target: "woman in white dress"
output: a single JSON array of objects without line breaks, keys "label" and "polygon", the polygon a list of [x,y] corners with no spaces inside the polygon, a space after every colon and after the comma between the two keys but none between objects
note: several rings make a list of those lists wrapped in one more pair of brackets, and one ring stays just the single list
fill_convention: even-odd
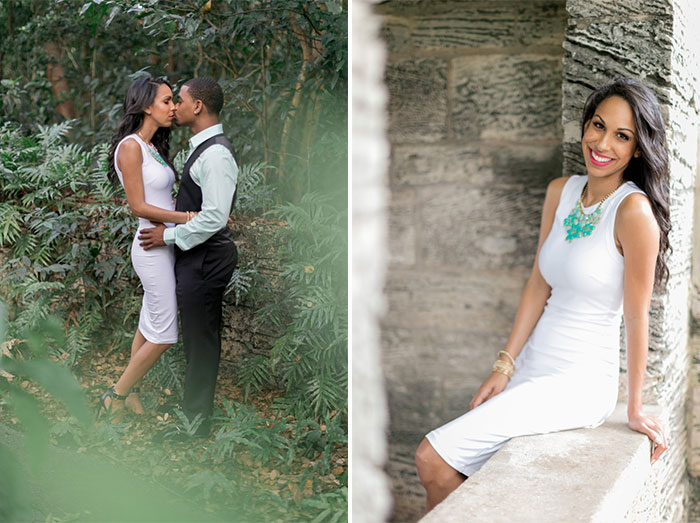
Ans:
[{"label": "woman in white dress", "polygon": [[[168,158],[170,129],[174,121],[175,105],[171,88],[164,78],[140,78],[132,83],[127,92],[124,104],[124,115],[113,137],[109,158],[109,176],[113,184],[120,182],[124,188],[130,210],[138,219],[138,230],[163,222],[167,226],[187,222],[195,213],[176,212],[171,192],[175,179],[175,171]],[[137,413],[143,413],[143,408],[138,398],[136,385],[164,351],[177,341],[178,335],[173,246],[158,247],[145,251],[139,244],[136,233],[131,248],[132,263],[141,282],[144,293],[138,327],[133,339],[129,364],[115,385],[101,396],[100,407],[116,412],[124,405]]]},{"label": "woman in white dress", "polygon": [[668,273],[664,255],[668,249],[669,217],[668,157],[663,119],[658,102],[649,89],[634,80],[618,78],[595,90],[586,101],[582,121],[582,150],[588,175],[557,178],[549,184],[543,208],[537,252],[531,273],[523,292],[508,342],[498,356],[491,373],[471,400],[469,412],[428,434],[415,452],[419,475],[427,494],[427,511],[437,505],[512,437],[599,425],[612,413],[617,399],[619,368],[619,332],[622,316],[625,323],[629,382],[628,418],[630,429],[644,433],[653,441],[652,464],[668,447],[666,431],[660,422],[642,411],[642,384],[647,362],[649,309],[653,289],[663,290]]}]

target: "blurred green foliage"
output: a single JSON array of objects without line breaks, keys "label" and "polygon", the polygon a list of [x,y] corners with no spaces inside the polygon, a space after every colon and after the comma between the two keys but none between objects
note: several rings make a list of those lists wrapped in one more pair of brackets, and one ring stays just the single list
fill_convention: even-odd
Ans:
[{"label": "blurred green foliage", "polygon": [[[50,426],[42,411],[40,402],[22,387],[23,380],[30,380],[61,401],[74,420],[86,429],[90,424],[92,415],[86,403],[81,386],[66,367],[48,357],[48,345],[65,344],[65,336],[60,324],[53,318],[47,318],[36,328],[23,332],[26,341],[23,345],[23,353],[17,350],[11,351],[6,343],[2,343],[0,354],[0,408],[11,408],[25,432],[23,445],[11,447],[5,437],[0,445],[0,468],[3,472],[0,484],[0,521],[27,521],[31,519],[31,496],[27,488],[30,474],[42,474],[48,451]],[[6,338],[6,306],[0,301],[0,341],[4,342]]]}]

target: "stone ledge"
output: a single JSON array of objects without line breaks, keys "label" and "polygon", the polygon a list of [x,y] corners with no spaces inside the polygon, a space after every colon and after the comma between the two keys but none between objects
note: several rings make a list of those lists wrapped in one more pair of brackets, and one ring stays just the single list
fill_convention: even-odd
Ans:
[{"label": "stone ledge", "polygon": [[[576,522],[602,522],[623,521],[635,497],[650,473],[650,442],[646,436],[632,431],[627,427],[626,405],[620,402],[611,417],[601,426],[595,429],[580,429],[512,439],[478,471],[444,501],[421,520],[425,523],[474,521],[496,523],[557,521]],[[659,416],[659,407],[646,407],[646,412]]]}]

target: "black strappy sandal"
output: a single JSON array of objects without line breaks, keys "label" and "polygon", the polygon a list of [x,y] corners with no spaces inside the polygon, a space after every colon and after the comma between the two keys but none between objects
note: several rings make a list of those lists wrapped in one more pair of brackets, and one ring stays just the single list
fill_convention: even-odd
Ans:
[{"label": "black strappy sandal", "polygon": [[104,409],[105,412],[111,412],[112,403],[110,403],[110,407],[105,407],[105,399],[109,398],[112,400],[117,400],[122,401],[126,400],[128,395],[123,395],[117,394],[113,386],[103,394],[100,398],[98,408],[97,417],[99,417]]}]

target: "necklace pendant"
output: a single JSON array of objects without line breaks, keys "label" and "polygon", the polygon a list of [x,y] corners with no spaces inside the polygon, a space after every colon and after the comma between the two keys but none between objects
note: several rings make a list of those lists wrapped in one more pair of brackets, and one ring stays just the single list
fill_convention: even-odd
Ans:
[{"label": "necklace pendant", "polygon": [[567,233],[566,239],[570,244],[574,240],[581,237],[587,237],[591,235],[595,227],[599,223],[601,216],[601,210],[603,203],[623,185],[624,179],[616,188],[600,200],[595,210],[588,215],[583,212],[582,202],[588,188],[588,183],[585,185],[581,195],[576,204],[568,216],[565,218],[564,223]]},{"label": "necklace pendant", "polygon": [[593,212],[589,214],[581,213],[578,203],[565,219],[564,224],[567,234],[565,240],[570,243],[574,240],[582,237],[586,237],[590,236],[600,220],[601,214],[601,210],[600,206]]},{"label": "necklace pendant", "polygon": [[164,166],[167,166],[167,164],[161,156],[158,151],[153,144],[149,144],[148,146],[149,152],[150,152],[152,157],[159,163]]}]

